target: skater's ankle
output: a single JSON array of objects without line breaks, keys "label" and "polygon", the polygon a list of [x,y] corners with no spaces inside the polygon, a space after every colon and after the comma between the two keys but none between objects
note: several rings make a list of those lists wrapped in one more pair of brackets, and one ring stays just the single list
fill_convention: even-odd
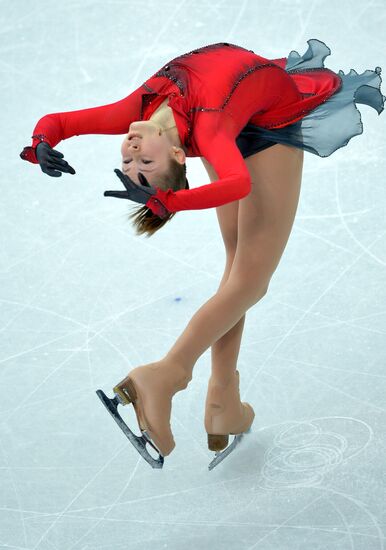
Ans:
[{"label": "skater's ankle", "polygon": [[192,369],[187,367],[186,365],[183,365],[179,362],[167,357],[165,357],[158,362],[162,371],[170,373],[170,378],[175,386],[175,390],[176,392],[186,388],[192,379]]},{"label": "skater's ankle", "polygon": [[212,372],[210,376],[209,382],[213,385],[226,386],[231,382],[233,381],[236,373],[236,371],[234,370],[225,373],[223,372]]}]

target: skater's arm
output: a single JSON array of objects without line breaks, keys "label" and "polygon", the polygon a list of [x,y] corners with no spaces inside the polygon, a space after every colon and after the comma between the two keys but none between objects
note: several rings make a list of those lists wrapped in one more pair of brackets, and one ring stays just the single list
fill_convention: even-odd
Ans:
[{"label": "skater's arm", "polygon": [[214,168],[218,176],[218,180],[197,188],[175,191],[169,189],[165,191],[158,189],[157,194],[152,197],[148,206],[152,207],[153,212],[157,213],[157,205],[152,204],[154,199],[159,199],[169,212],[211,208],[223,205],[230,202],[241,199],[250,193],[251,187],[251,181],[249,172],[245,162],[233,138],[220,129],[215,133],[209,132],[196,138],[201,154]]},{"label": "skater's arm", "polygon": [[141,105],[143,91],[143,87],[141,86],[123,99],[116,102],[101,106],[73,111],[47,114],[39,120],[34,129],[32,137],[32,147],[25,147],[20,156],[24,160],[37,164],[35,151],[37,144],[43,141],[47,142],[52,148],[61,141],[76,135],[87,134],[122,134],[127,132],[130,124],[134,121],[140,119]]}]

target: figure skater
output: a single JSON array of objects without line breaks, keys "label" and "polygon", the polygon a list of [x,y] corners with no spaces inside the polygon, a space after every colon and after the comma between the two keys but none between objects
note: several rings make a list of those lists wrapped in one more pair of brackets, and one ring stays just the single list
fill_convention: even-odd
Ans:
[{"label": "figure skater", "polygon": [[[211,346],[212,369],[206,398],[204,423],[208,438],[208,447],[217,454],[210,469],[232,450],[244,433],[250,430],[254,417],[253,406],[240,400],[237,364],[246,312],[264,296],[287,243],[297,208],[301,184],[304,150],[324,158],[347,144],[352,137],[364,132],[357,103],[365,104],[382,113],[385,99],[381,92],[380,66],[360,74],[352,69],[347,75],[324,67],[324,60],[332,52],[322,41],[310,39],[304,56],[292,50],[287,58],[268,59],[240,46],[223,42],[202,47],[172,59],[126,98],[108,105],[75,111],[49,114],[40,119],[34,130],[32,146],[23,148],[20,158],[40,165],[42,171],[53,177],[76,172],[53,147],[62,140],[79,134],[126,134],[121,147],[122,170],[114,170],[126,190],[105,192],[105,196],[127,199],[141,205],[130,217],[138,234],[151,236],[180,210],[197,210],[215,207],[226,252],[225,270],[217,292],[194,315],[175,343],[161,360],[132,369],[113,389],[115,397],[111,400],[99,389],[97,394],[134,446],[153,468],[162,468],[164,459],[175,447],[170,421],[172,399],[175,393],[188,387],[196,360]],[[190,190],[186,173],[186,156],[202,158],[211,182]],[[116,408],[132,403],[142,435],[136,436],[123,421]],[[159,453],[156,460],[147,450],[147,443]],[[228,448],[229,435],[236,436]]]}]

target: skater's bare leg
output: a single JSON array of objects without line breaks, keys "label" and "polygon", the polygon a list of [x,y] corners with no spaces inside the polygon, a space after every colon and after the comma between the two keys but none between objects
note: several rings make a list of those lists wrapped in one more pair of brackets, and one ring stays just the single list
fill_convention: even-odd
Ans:
[{"label": "skater's bare leg", "polygon": [[[238,322],[216,341],[211,346],[211,378],[223,383],[227,383],[230,377],[237,367],[237,363],[246,316],[245,312]],[[227,258],[223,276],[219,286],[218,291],[223,287],[228,279],[231,269],[233,261],[233,257]]]},{"label": "skater's bare leg", "polygon": [[[245,313],[238,322],[228,331],[215,342],[211,345],[211,378],[221,383],[226,384],[236,369],[237,363],[245,320]],[[233,263],[237,246],[239,201],[233,201],[233,202],[217,207],[216,212],[223,241],[226,255],[226,259],[224,273],[219,286],[218,291],[222,288],[228,279]],[[205,158],[201,158],[211,182],[218,180],[218,176],[215,170]]]},{"label": "skater's bare leg", "polygon": [[248,196],[239,201],[238,220],[238,237],[236,251],[228,279],[212,298],[207,301],[194,315],[183,332],[163,359],[168,363],[181,365],[190,375],[197,360],[205,351],[238,323],[250,307],[255,304],[265,295],[271,278],[279,262],[289,237],[297,208],[300,191],[304,152],[300,149],[281,144],[277,144],[246,159],[252,181],[252,189]]},{"label": "skater's bare leg", "polygon": [[[128,374],[129,381],[117,384],[124,393],[132,383],[138,398],[136,402],[139,425],[146,429],[164,457],[175,447],[170,425],[171,399],[174,394],[187,386],[197,359],[212,345],[229,332],[228,352],[224,357],[231,357],[227,364],[230,372],[235,369],[242,331],[241,322],[247,310],[265,295],[271,277],[278,264],[287,242],[292,226],[297,207],[300,189],[303,159],[303,151],[289,146],[278,144],[246,159],[251,176],[252,188],[248,196],[238,202],[237,244],[229,272],[215,295],[197,311],[174,345],[160,361],[134,369]],[[228,428],[219,430],[212,425],[207,435],[228,433]],[[249,427],[254,410],[249,406],[250,418],[241,418],[242,422]],[[230,433],[244,432],[241,424]],[[231,338],[232,329],[239,322],[239,332],[235,329]],[[218,356],[217,373],[220,368],[220,354]]]}]

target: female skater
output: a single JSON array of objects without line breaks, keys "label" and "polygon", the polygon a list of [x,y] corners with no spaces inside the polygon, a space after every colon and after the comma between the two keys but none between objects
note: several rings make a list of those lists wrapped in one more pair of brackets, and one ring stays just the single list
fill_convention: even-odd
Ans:
[{"label": "female skater", "polygon": [[[211,346],[212,354],[212,372],[209,380],[204,422],[210,450],[216,451],[215,464],[231,450],[243,433],[250,430],[254,417],[252,405],[240,401],[238,372],[236,368],[246,311],[264,296],[287,243],[297,208],[301,182],[304,150],[325,158],[364,130],[355,102],[372,106],[379,114],[383,111],[385,98],[380,91],[380,67],[361,73],[337,74],[324,67],[324,60],[331,52],[320,40],[311,39],[303,57],[293,50],[287,58],[268,59],[237,45],[222,43],[208,45],[171,60],[129,96],[113,104],[78,111],[49,114],[40,119],[34,130],[32,147],[24,147],[21,158],[40,165],[42,171],[53,177],[76,172],[53,147],[62,140],[75,135],[91,133],[126,134],[121,147],[122,171],[114,170],[126,189],[121,191],[106,191],[105,195],[131,200],[142,205],[132,217],[138,234],[152,235],[180,210],[216,208],[226,252],[225,271],[216,294],[197,311],[171,349],[161,360],[134,368],[114,388],[115,399],[110,399],[99,389],[97,394],[131,442],[152,467],[162,468],[164,457],[171,453],[175,445],[170,425],[172,395],[188,386],[196,360]],[[201,157],[212,183],[190,190],[186,174],[186,157]],[[133,404],[142,436],[135,436],[117,412],[118,405]],[[147,450],[147,443],[159,453],[157,460]],[[233,442],[223,453],[218,453],[227,447],[230,434],[236,435]]]}]

